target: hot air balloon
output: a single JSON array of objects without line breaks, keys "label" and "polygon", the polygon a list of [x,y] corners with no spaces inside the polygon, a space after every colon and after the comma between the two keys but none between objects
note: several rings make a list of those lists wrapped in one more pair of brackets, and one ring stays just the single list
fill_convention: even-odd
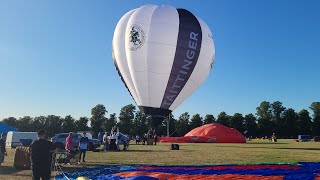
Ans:
[{"label": "hot air balloon", "polygon": [[169,5],[145,5],[139,8],[134,9],[126,13],[119,21],[115,29],[112,45],[112,51],[114,63],[122,80],[142,113],[157,116],[167,116],[175,109],[203,83],[209,74],[213,64],[215,52],[212,34],[207,24],[187,10],[183,9],[178,9]]}]

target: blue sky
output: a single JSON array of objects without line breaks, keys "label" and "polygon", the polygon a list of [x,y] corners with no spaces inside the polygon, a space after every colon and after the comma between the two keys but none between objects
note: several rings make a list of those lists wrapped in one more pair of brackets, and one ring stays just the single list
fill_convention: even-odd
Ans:
[{"label": "blue sky", "polygon": [[244,114],[256,112],[256,108],[264,100],[272,102],[278,100],[282,102],[284,106],[293,108],[297,111],[309,107],[312,102],[320,101],[320,85],[319,81],[320,73],[320,2],[315,0],[304,1],[300,0],[259,0],[234,0],[206,1],[202,0],[176,1],[134,1],[130,0],[122,1],[42,1],[36,0],[24,1],[6,0],[0,2],[0,119],[9,116],[19,117],[27,115],[31,116],[48,115],[52,114],[62,116],[71,115],[77,118],[81,116],[90,117],[91,108],[100,103],[105,105],[109,113],[119,114],[121,107],[134,102],[121,81],[114,67],[111,54],[111,43],[115,26],[119,19],[128,11],[146,4],[169,4],[179,8],[187,9],[205,21],[212,30],[216,48],[216,57],[214,66],[209,77],[198,90],[173,112],[177,116],[184,112],[188,112],[192,115],[198,113],[202,116],[209,114],[216,116],[223,110],[231,115],[237,112]]}]

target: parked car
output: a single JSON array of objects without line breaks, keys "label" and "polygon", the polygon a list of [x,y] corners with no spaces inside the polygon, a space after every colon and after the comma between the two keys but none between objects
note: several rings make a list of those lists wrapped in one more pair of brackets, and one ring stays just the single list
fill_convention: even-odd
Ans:
[{"label": "parked car", "polygon": [[301,142],[305,142],[313,140],[312,139],[311,135],[298,135],[298,140]]},{"label": "parked car", "polygon": [[[70,134],[68,133],[62,133],[54,135],[51,139],[52,143],[57,147],[55,148],[64,149],[67,136]],[[89,145],[88,150],[93,150],[99,147],[100,147],[100,143],[98,139],[90,139],[89,137]],[[72,139],[74,146],[74,148],[78,148],[80,140],[82,136],[80,133],[75,133],[72,135]]]}]

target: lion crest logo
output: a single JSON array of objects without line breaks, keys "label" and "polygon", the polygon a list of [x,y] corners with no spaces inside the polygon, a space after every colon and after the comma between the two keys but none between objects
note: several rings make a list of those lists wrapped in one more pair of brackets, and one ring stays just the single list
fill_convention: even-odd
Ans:
[{"label": "lion crest logo", "polygon": [[130,32],[130,46],[129,46],[131,51],[135,51],[139,49],[143,46],[145,39],[145,34],[143,30],[140,26],[136,25],[132,25],[130,29],[131,29]]}]

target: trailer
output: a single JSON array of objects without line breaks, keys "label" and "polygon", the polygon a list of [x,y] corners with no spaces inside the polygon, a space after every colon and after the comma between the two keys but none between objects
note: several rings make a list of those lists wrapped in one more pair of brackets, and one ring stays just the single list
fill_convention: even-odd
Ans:
[{"label": "trailer", "polygon": [[6,146],[8,147],[15,148],[18,146],[23,145],[22,142],[26,142],[24,141],[29,140],[33,141],[38,139],[37,136],[37,132],[23,132],[9,131],[7,134],[6,142]]}]

